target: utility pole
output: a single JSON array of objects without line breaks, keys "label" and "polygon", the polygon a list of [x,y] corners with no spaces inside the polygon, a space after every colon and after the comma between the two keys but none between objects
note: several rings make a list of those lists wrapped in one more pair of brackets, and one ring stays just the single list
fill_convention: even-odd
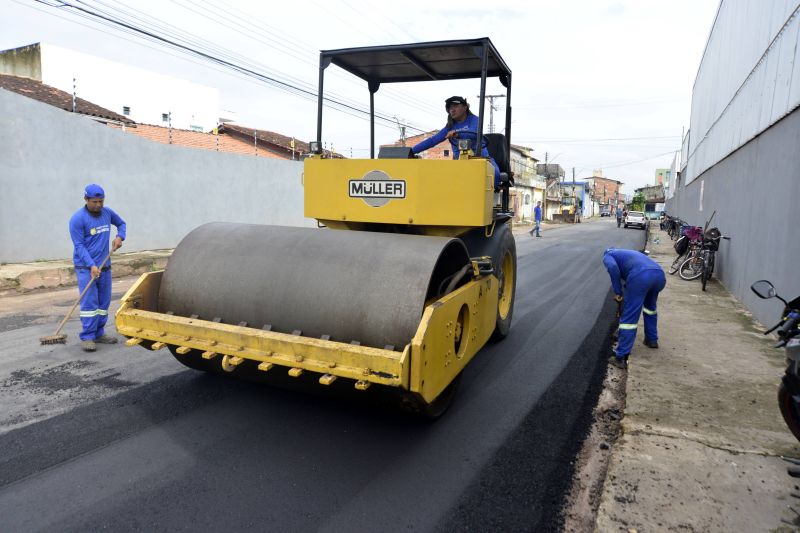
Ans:
[{"label": "utility pole", "polygon": [[547,214],[547,202],[548,182],[549,178],[548,173],[548,167],[547,169],[549,153],[545,151],[545,170],[544,174],[545,180],[545,186],[543,195],[542,206],[543,211],[542,216],[543,220],[546,220]]},{"label": "utility pole", "polygon": [[396,116],[392,117],[394,118],[396,122],[399,129],[400,135],[400,140],[401,146],[406,146],[406,125],[399,120]]},{"label": "utility pole", "polygon": [[[490,133],[494,133],[493,113],[497,108],[495,107],[494,100],[500,98],[504,98],[507,96],[502,94],[496,95],[486,95],[485,98],[489,100],[489,106],[490,116],[488,132]],[[480,98],[480,95],[477,96]]]},{"label": "utility pole", "polygon": [[559,192],[560,210],[562,221],[566,221],[564,210],[564,195],[566,194],[565,189],[565,176],[561,176],[560,183]]},{"label": "utility pole", "polygon": [[576,223],[578,219],[578,212],[577,195],[575,187],[575,167],[572,167],[572,188],[573,196],[574,218],[573,223]]}]

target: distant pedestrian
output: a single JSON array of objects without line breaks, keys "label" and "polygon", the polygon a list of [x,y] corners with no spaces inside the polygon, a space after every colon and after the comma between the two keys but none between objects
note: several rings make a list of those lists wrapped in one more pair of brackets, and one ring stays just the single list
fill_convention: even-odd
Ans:
[{"label": "distant pedestrian", "polygon": [[532,237],[535,234],[536,237],[541,237],[540,232],[540,228],[542,217],[541,201],[537,201],[536,205],[534,209],[534,226],[530,232],[529,232]]},{"label": "distant pedestrian", "polygon": [[622,208],[618,205],[617,204],[615,213],[616,215],[617,225],[618,229],[621,226],[623,217],[623,212]]},{"label": "distant pedestrian", "polygon": [[126,225],[122,218],[109,208],[104,206],[105,191],[99,185],[91,184],[86,187],[84,192],[85,206],[77,211],[70,219],[69,229],[74,248],[73,260],[78,281],[78,288],[80,293],[92,279],[97,279],[83,297],[80,304],[80,317],[82,325],[80,336],[83,350],[91,352],[96,350],[96,343],[111,344],[118,343],[116,338],[105,334],[104,328],[107,321],[111,295],[111,285],[112,281],[110,259],[103,267],[103,262],[109,254],[109,238],[112,224],[117,228],[117,234],[111,245],[112,252],[121,247],[126,235]]},{"label": "distant pedestrian", "polygon": [[622,312],[619,321],[619,329],[618,342],[613,363],[620,368],[625,368],[634,343],[640,314],[644,312],[645,345],[651,348],[658,348],[657,318],[656,307],[659,292],[664,289],[666,281],[664,272],[660,265],[641,252],[614,248],[605,250],[603,262],[610,276],[615,300],[622,305]]}]

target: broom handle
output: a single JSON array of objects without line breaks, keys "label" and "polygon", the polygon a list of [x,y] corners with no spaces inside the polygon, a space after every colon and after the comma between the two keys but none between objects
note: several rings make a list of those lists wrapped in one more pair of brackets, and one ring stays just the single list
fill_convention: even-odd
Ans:
[{"label": "broom handle", "polygon": [[[59,326],[54,335],[55,336],[59,335],[66,322],[72,314],[82,299],[85,294],[97,278],[93,277],[86,286],[81,293],[79,297],[65,316],[62,320]],[[109,259],[113,251],[109,251],[108,255],[106,257],[100,267],[101,272],[104,266]]]}]

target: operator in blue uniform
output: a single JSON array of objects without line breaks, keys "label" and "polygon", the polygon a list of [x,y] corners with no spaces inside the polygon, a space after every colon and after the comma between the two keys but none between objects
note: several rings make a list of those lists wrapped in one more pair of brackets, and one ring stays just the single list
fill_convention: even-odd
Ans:
[{"label": "operator in blue uniform", "polygon": [[651,348],[658,348],[657,319],[656,308],[658,293],[665,288],[666,280],[664,272],[660,265],[639,251],[610,248],[604,252],[603,262],[610,275],[615,301],[623,303],[619,326],[619,334],[615,357],[612,361],[618,367],[625,368],[635,339],[640,313],[644,311],[645,345]]},{"label": "operator in blue uniform", "polygon": [[[464,97],[452,96],[445,101],[446,108],[448,115],[447,125],[436,134],[412,147],[413,154],[417,154],[435,146],[446,140],[450,141],[452,149],[453,159],[458,159],[460,154],[458,146],[458,139],[470,139],[473,152],[477,153],[476,147],[479,122],[478,117],[470,112],[469,105]],[[489,159],[494,168],[495,184],[495,191],[500,187],[500,170],[493,158],[489,157],[485,136],[482,141],[481,156]]]},{"label": "operator in blue uniform", "polygon": [[111,245],[112,252],[120,248],[126,235],[126,224],[114,211],[104,205],[104,191],[99,185],[91,184],[84,189],[85,205],[72,216],[69,223],[69,229],[74,248],[73,258],[80,293],[92,279],[96,280],[83,297],[80,304],[80,317],[82,325],[80,336],[83,350],[91,352],[96,350],[96,343],[113,344],[117,342],[116,338],[105,334],[104,328],[108,318],[108,308],[110,304],[112,281],[110,259],[103,265],[104,261],[109,254],[109,238],[112,224],[117,227],[117,234]]}]

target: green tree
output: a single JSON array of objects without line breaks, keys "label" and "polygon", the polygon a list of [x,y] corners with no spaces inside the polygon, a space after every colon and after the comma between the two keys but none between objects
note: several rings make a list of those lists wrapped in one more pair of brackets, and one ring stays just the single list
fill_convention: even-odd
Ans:
[{"label": "green tree", "polygon": [[643,211],[645,204],[645,198],[644,194],[640,192],[640,193],[635,194],[632,200],[631,205],[631,210],[636,211]]}]

